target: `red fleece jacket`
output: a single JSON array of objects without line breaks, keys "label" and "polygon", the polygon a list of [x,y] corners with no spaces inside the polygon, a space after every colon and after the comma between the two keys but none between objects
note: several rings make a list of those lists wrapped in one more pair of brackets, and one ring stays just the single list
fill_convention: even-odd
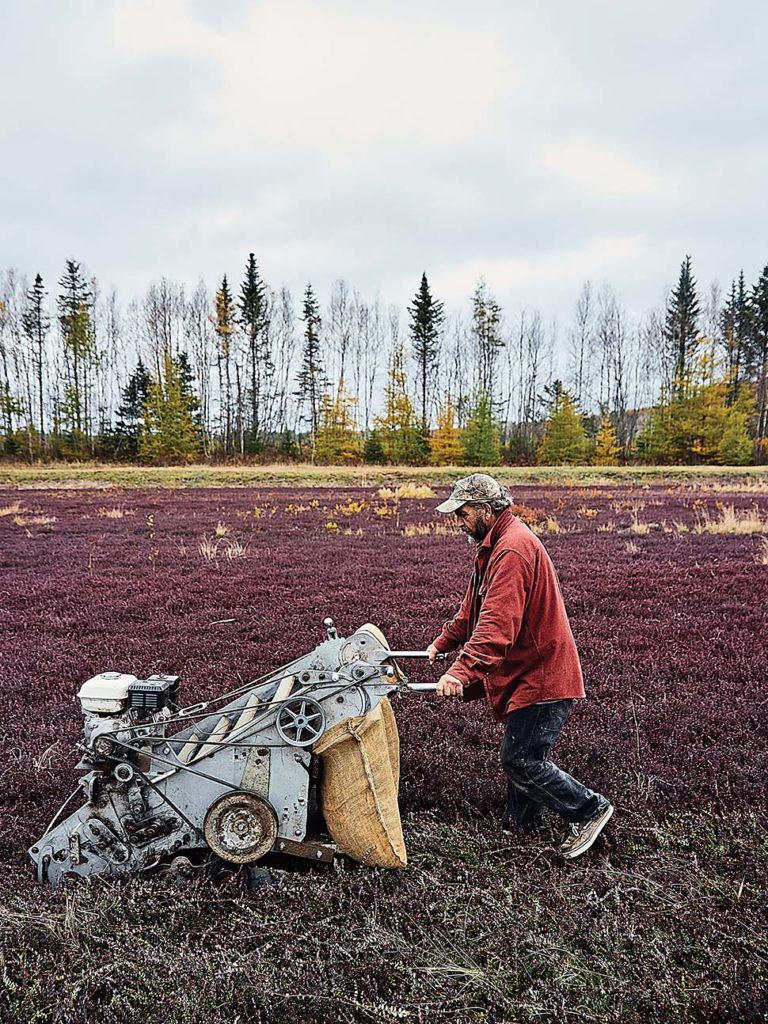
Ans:
[{"label": "red fleece jacket", "polygon": [[508,509],[503,510],[478,548],[474,571],[458,613],[444,625],[441,635],[433,642],[438,651],[449,652],[463,645],[462,653],[448,672],[464,684],[464,700],[486,697],[495,716],[501,720],[511,711],[542,701],[585,697],[580,663],[555,569],[541,541]]}]

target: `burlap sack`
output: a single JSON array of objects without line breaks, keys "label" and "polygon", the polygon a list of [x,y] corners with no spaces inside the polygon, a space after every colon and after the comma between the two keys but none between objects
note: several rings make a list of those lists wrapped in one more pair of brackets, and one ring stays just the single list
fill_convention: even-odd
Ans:
[{"label": "burlap sack", "polygon": [[369,715],[356,716],[339,723],[322,736],[312,750],[323,758],[320,785],[321,806],[331,836],[339,849],[361,863],[389,868],[400,868],[406,865],[407,859],[398,804],[399,772],[399,739],[394,715],[389,702],[385,697]]}]

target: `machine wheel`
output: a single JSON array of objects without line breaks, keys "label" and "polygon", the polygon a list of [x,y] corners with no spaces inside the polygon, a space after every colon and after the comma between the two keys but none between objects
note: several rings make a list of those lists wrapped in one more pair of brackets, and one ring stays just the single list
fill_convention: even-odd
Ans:
[{"label": "machine wheel", "polygon": [[286,701],[277,714],[276,725],[277,732],[286,743],[292,746],[305,747],[313,745],[323,733],[325,728],[325,713],[319,702],[309,697],[298,697]]},{"label": "machine wheel", "polygon": [[271,805],[261,797],[241,790],[219,797],[209,808],[204,819],[203,830],[204,838],[213,852],[225,861],[237,864],[246,864],[257,860],[271,850],[277,837],[278,829],[277,817]]}]

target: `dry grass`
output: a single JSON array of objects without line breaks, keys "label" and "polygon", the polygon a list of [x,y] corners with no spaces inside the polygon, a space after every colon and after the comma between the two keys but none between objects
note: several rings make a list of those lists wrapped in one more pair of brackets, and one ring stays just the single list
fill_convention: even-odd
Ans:
[{"label": "dry grass", "polygon": [[645,536],[649,534],[650,530],[650,524],[640,521],[637,508],[632,513],[632,522],[629,528],[631,533],[641,536]]},{"label": "dry grass", "polygon": [[402,536],[407,537],[416,537],[442,535],[455,535],[458,531],[457,527],[450,526],[440,522],[435,523],[417,524],[406,524],[402,530]]},{"label": "dry grass", "polygon": [[17,503],[0,508],[0,517],[17,516],[29,511],[18,502]]},{"label": "dry grass", "polygon": [[625,550],[630,556],[635,557],[639,555],[641,550],[640,547],[633,541],[631,540],[626,542],[625,546]]},{"label": "dry grass", "polygon": [[717,517],[713,519],[706,507],[696,511],[696,523],[693,528],[693,532],[697,534],[725,534],[746,535],[768,533],[768,520],[763,517],[759,509],[754,507],[747,509],[736,509],[732,504],[721,507]]},{"label": "dry grass", "polygon": [[219,520],[215,529],[214,534],[216,538],[222,538],[228,535],[229,531],[229,527],[225,524]]},{"label": "dry grass", "polygon": [[40,514],[39,515],[27,516],[18,515],[13,518],[13,523],[18,526],[25,527],[30,525],[45,526],[53,524],[57,521],[57,517]]},{"label": "dry grass", "polygon": [[215,561],[223,557],[230,561],[247,556],[248,547],[236,539],[219,537],[215,540],[204,535],[198,543],[198,550],[201,556],[207,561]]},{"label": "dry grass", "polygon": [[228,539],[225,546],[225,557],[231,561],[235,559],[247,557],[248,547],[235,539]]},{"label": "dry grass", "polygon": [[760,565],[768,566],[768,537],[762,537],[759,548],[755,556],[755,562]]},{"label": "dry grass", "polygon": [[98,516],[110,519],[121,519],[128,515],[135,515],[135,510],[128,510],[117,507],[112,508],[100,507],[96,509],[97,516]]},{"label": "dry grass", "polygon": [[218,542],[214,541],[210,538],[203,536],[198,544],[198,551],[205,560],[212,561],[216,559],[218,554]]},{"label": "dry grass", "polygon": [[212,487],[274,485],[307,487],[337,485],[392,488],[408,482],[448,488],[456,480],[475,472],[488,472],[504,483],[512,486],[523,483],[598,487],[627,483],[653,483],[683,486],[687,489],[750,490],[761,493],[768,491],[768,466],[726,467],[703,466],[551,467],[542,466],[524,467],[503,466],[489,467],[324,466],[304,464],[229,465],[225,466],[193,465],[162,467],[133,466],[90,463],[61,463],[41,466],[3,465],[0,469],[0,485],[22,488],[53,488],[64,489],[124,487]]},{"label": "dry grass", "polygon": [[400,485],[393,489],[388,487],[382,487],[378,489],[378,496],[383,499],[418,498],[433,498],[436,496],[431,486],[424,484],[411,483],[409,482]]},{"label": "dry grass", "polygon": [[616,525],[613,520],[609,520],[604,523],[598,524],[597,528],[597,532],[603,533],[614,532],[616,529]]},{"label": "dry grass", "polygon": [[550,534],[559,534],[565,531],[555,516],[550,516],[543,522],[528,522],[527,524],[533,533],[540,535],[545,533]]}]

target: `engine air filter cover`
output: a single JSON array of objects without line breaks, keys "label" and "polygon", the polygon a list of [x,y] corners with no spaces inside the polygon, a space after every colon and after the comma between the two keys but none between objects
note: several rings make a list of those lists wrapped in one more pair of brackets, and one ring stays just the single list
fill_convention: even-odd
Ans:
[{"label": "engine air filter cover", "polygon": [[170,676],[156,675],[142,681],[134,681],[129,688],[127,696],[129,708],[150,713],[154,713],[177,701],[179,676]]},{"label": "engine air filter cover", "polygon": [[212,803],[206,814],[203,827],[204,838],[211,850],[224,860],[238,864],[250,863],[259,859],[271,850],[277,838],[278,824],[274,810],[268,802],[259,796],[243,791],[239,791],[224,795]]}]

